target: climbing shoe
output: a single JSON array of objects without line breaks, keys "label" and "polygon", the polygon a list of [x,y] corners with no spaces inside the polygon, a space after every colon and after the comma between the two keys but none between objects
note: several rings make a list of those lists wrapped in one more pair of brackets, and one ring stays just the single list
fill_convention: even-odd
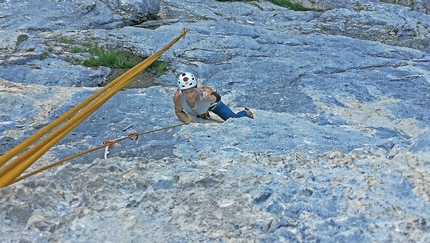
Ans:
[{"label": "climbing shoe", "polygon": [[249,108],[245,108],[245,110],[247,114],[247,115],[249,118],[254,119],[254,115]]}]

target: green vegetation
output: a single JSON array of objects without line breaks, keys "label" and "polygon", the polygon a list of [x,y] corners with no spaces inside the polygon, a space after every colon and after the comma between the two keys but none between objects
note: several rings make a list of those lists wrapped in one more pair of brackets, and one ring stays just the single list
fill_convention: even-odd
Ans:
[{"label": "green vegetation", "polygon": [[270,0],[272,3],[282,7],[286,7],[290,9],[290,10],[299,11],[324,11],[320,9],[310,8],[305,7],[299,3],[294,3],[289,0]]},{"label": "green vegetation", "polygon": [[82,64],[89,67],[106,66],[112,68],[132,68],[140,62],[145,59],[132,55],[130,52],[114,50],[105,50],[96,46],[86,50],[86,52],[90,53],[91,55],[89,59],[83,60]]},{"label": "green vegetation", "polygon": [[[83,65],[89,67],[93,67],[104,66],[117,69],[128,69],[133,67],[147,58],[145,57],[137,56],[130,51],[111,48],[107,48],[88,42],[83,43],[79,44],[74,40],[66,37],[61,37],[59,41],[64,44],[66,44],[65,50],[71,53],[88,53],[90,58],[81,58],[69,56],[65,57],[65,61],[78,65]],[[157,75],[161,75],[165,73],[168,67],[168,64],[162,61],[157,60],[148,67],[148,68]],[[53,48],[48,48],[49,52],[51,52]],[[44,58],[48,55],[45,53]]]},{"label": "green vegetation", "polygon": [[59,43],[70,44],[75,44],[75,41],[72,39],[65,37],[60,37],[59,41],[61,42]]},{"label": "green vegetation", "polygon": [[[127,50],[120,48],[114,48],[102,46],[98,44],[93,40],[88,42],[80,42],[66,37],[62,37],[56,40],[61,44],[55,43],[54,45],[58,47],[49,46],[41,55],[41,59],[46,58],[51,52],[55,51],[55,55],[61,55],[64,61],[68,62],[74,65],[81,65],[89,67],[96,67],[103,66],[110,67],[111,71],[107,78],[107,83],[118,77],[128,70],[141,62],[148,57],[145,57],[134,54],[131,50]],[[138,88],[145,88],[155,85],[154,80],[158,77],[166,73],[169,66],[166,62],[157,60],[156,59],[153,63],[140,73],[138,75],[133,82],[126,86],[127,89]]]},{"label": "green vegetation", "polygon": [[157,75],[161,76],[162,75],[167,71],[168,65],[166,62],[156,60],[154,63],[152,63],[150,67],[154,67],[153,68]]},{"label": "green vegetation", "polygon": [[40,57],[40,60],[45,60],[43,59],[47,58],[49,53],[47,51],[43,51],[43,52]]},{"label": "green vegetation", "polygon": [[75,53],[81,53],[86,51],[82,48],[74,46],[74,48],[73,46],[70,52]]}]

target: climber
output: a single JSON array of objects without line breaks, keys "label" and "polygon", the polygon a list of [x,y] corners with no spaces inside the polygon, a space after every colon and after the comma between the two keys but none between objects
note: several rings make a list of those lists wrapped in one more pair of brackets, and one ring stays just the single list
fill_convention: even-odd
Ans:
[{"label": "climber", "polygon": [[191,115],[205,119],[210,119],[209,111],[213,112],[223,119],[224,121],[230,118],[236,118],[245,117],[254,118],[253,113],[247,108],[237,113],[234,112],[221,101],[221,97],[218,92],[207,86],[202,86],[199,90],[198,87],[197,81],[193,73],[185,72],[180,74],[177,80],[178,90],[173,97],[174,107],[175,113],[180,120],[187,124],[191,123],[193,121],[187,115]]}]

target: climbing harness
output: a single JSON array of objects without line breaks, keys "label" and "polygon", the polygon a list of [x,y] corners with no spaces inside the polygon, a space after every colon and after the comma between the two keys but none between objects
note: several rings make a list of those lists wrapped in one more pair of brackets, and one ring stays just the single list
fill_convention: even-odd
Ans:
[{"label": "climbing harness", "polygon": [[199,115],[197,117],[207,120],[211,118],[208,110],[207,112]]},{"label": "climbing harness", "polygon": [[[117,78],[71,109],[49,124],[47,125],[0,157],[0,188],[7,186],[29,167],[46,152],[86,119],[114,95],[125,87],[142,71],[151,64],[174,44],[186,35],[189,29],[183,29],[180,35],[174,39],[161,49]],[[30,146],[43,137],[43,139],[30,148]],[[45,135],[53,130],[52,134]],[[7,164],[6,163],[13,158],[15,158]]]}]

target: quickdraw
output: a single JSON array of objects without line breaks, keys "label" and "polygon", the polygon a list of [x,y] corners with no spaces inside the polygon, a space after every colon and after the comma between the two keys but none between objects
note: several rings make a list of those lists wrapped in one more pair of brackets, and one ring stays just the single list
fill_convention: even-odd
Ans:
[{"label": "quickdraw", "polygon": [[109,150],[116,142],[113,140],[108,140],[104,142],[103,141],[103,145],[105,145],[104,159],[107,159],[107,155],[109,154]]}]

